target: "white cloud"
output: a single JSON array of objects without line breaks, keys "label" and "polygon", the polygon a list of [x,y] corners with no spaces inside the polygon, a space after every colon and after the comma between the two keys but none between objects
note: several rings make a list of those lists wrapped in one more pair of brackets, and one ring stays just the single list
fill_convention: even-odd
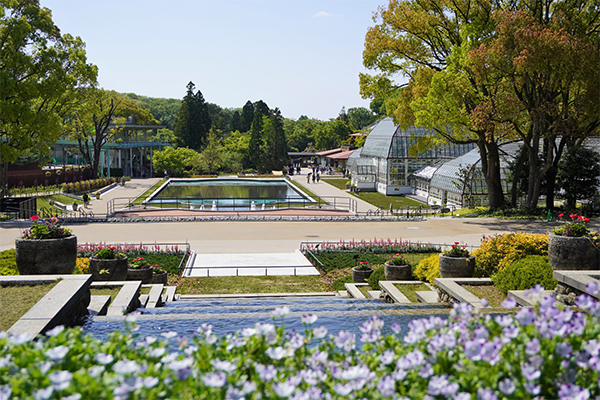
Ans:
[{"label": "white cloud", "polygon": [[321,11],[313,15],[313,18],[320,17],[331,17],[334,15],[329,13],[328,13],[324,11]]}]

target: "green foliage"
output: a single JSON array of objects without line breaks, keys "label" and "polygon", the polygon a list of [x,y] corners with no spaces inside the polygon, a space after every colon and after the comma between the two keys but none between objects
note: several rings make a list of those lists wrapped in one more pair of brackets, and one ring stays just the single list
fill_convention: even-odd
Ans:
[{"label": "green foliage", "polygon": [[348,122],[340,119],[336,119],[325,122],[319,122],[312,132],[315,141],[315,145],[317,148],[322,150],[336,148],[350,139],[349,135],[353,132]]},{"label": "green foliage", "polygon": [[385,280],[385,267],[383,266],[373,266],[373,273],[368,277],[367,281],[372,289],[373,290],[380,290],[379,281],[384,280]]},{"label": "green foliage", "polygon": [[153,160],[153,166],[155,171],[164,171],[166,170],[169,176],[178,177],[182,177],[200,170],[200,154],[190,148],[180,147],[176,148],[168,147],[162,151],[154,153]]},{"label": "green foliage", "polygon": [[568,210],[574,210],[578,200],[591,199],[597,191],[597,180],[600,175],[600,154],[598,149],[594,150],[581,146],[568,150],[566,155],[562,159],[559,165],[559,171],[557,177],[557,187],[565,191],[558,195],[566,200],[566,205]]},{"label": "green foliage", "polygon": [[351,274],[336,280],[332,283],[332,287],[334,291],[346,290],[345,285],[345,283],[351,283],[353,282]]},{"label": "green foliage", "polygon": [[107,259],[115,259],[117,255],[114,248],[103,248],[96,253],[95,256],[96,259],[102,259],[100,260]]},{"label": "green foliage", "polygon": [[430,284],[434,284],[435,278],[440,278],[439,265],[439,255],[435,254],[431,256],[420,261],[413,273],[416,278],[420,280],[429,282]]},{"label": "green foliage", "polygon": [[207,105],[202,94],[199,90],[194,93],[195,89],[194,83],[190,81],[186,87],[187,92],[183,99],[175,121],[175,126],[174,133],[177,138],[178,145],[187,147],[199,151],[206,145],[207,136],[212,124]]},{"label": "green foliage", "polygon": [[23,239],[35,240],[46,239],[52,239],[65,238],[71,236],[72,233],[70,229],[65,228],[61,226],[57,217],[53,217],[49,219],[40,220],[38,216],[34,214],[30,219],[34,222],[29,229],[23,230]]},{"label": "green foliage", "polygon": [[322,269],[324,273],[328,273],[336,269],[340,269],[352,267],[356,267],[361,262],[367,262],[370,264],[382,264],[387,261],[388,256],[384,254],[361,253],[355,252],[345,252],[343,253],[318,253],[316,254],[319,260],[323,265]]},{"label": "green foliage", "polygon": [[553,270],[550,264],[547,256],[531,255],[514,262],[510,264],[496,274],[492,278],[494,285],[505,293],[510,290],[526,290],[531,288],[535,285],[541,285],[547,290],[554,290],[558,282],[553,277]]},{"label": "green foliage", "polygon": [[400,254],[395,254],[387,260],[387,263],[391,265],[401,266],[404,265],[411,265],[411,264],[404,255]]},{"label": "green foliage", "polygon": [[548,236],[544,234],[531,234],[519,232],[507,234],[490,236],[484,238],[479,248],[472,253],[476,259],[475,277],[490,277],[514,262],[529,255],[548,255]]},{"label": "green foliage", "polygon": [[347,114],[349,122],[353,126],[355,130],[360,130],[370,125],[376,121],[377,117],[372,111],[366,108],[362,107],[358,107],[356,108],[349,108]]},{"label": "green foliage", "polygon": [[130,99],[131,99],[141,108],[149,110],[152,115],[157,119],[158,119],[161,125],[166,125],[169,130],[173,129],[176,116],[181,105],[181,100],[177,99],[153,98],[139,95],[131,93],[122,94]]},{"label": "green foliage", "polygon": [[11,275],[19,275],[16,262],[16,249],[10,249],[6,250],[0,252],[0,276]]}]

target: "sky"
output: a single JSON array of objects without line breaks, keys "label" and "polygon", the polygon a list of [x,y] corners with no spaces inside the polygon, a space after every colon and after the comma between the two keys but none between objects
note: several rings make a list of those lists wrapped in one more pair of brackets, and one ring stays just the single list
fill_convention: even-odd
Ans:
[{"label": "sky", "polygon": [[359,92],[359,72],[367,72],[362,65],[365,33],[374,24],[372,16],[379,6],[387,4],[387,0],[84,0],[40,0],[41,6],[51,9],[54,22],[62,32],[81,37],[85,43],[88,61],[99,67],[98,84],[105,89],[153,97],[181,99],[185,95],[187,82],[192,81],[202,93],[206,101],[227,108],[241,108],[248,101],[264,100],[270,108],[278,107],[286,118],[297,119],[302,115],[323,120],[336,117],[342,108],[369,107],[370,100],[362,99]]}]

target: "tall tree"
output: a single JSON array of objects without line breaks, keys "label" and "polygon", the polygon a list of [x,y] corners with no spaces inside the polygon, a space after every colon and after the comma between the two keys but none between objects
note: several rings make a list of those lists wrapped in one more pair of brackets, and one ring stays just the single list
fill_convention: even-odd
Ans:
[{"label": "tall tree", "polygon": [[235,110],[232,116],[232,117],[230,125],[230,131],[242,131],[241,118],[239,111]]},{"label": "tall tree", "polygon": [[195,87],[194,83],[190,81],[186,87],[187,92],[183,99],[175,121],[175,128],[174,132],[178,139],[179,146],[185,146],[195,150],[200,150],[206,143],[208,133],[211,127],[211,120],[207,105],[202,94],[199,90],[195,92]]},{"label": "tall tree", "polygon": [[256,113],[253,120],[250,131],[250,139],[248,149],[248,163],[251,168],[258,169],[262,169],[263,164],[264,160],[263,151],[263,129],[264,125],[263,118],[266,118],[260,113]]},{"label": "tall tree", "polygon": [[3,167],[0,173],[0,198],[6,193],[6,177],[8,164],[15,161],[21,152],[28,150],[47,155],[50,146],[61,136],[61,120],[77,103],[76,88],[95,86],[98,69],[93,65],[87,63],[85,45],[81,39],[67,34],[61,34],[59,28],[53,24],[50,10],[40,7],[39,0],[0,0],[0,163]]},{"label": "tall tree", "polygon": [[243,106],[241,116],[241,127],[240,132],[248,132],[251,128],[252,124],[254,120],[254,105],[249,99],[246,104]]},{"label": "tall tree", "polygon": [[597,184],[600,177],[600,149],[593,150],[582,146],[577,146],[569,149],[559,164],[558,181],[558,185],[563,191],[560,196],[566,199],[566,205],[568,210],[575,210],[577,201],[582,200],[590,200],[597,191]]},{"label": "tall tree", "polygon": [[376,121],[377,117],[372,111],[363,107],[356,108],[349,108],[347,114],[349,123],[357,130],[361,130],[365,127],[370,125]]},{"label": "tall tree", "polygon": [[266,156],[266,170],[282,170],[288,161],[287,150],[287,142],[284,127],[283,117],[279,109],[275,108],[268,119],[269,123],[265,128],[266,145],[266,151],[264,152]]}]

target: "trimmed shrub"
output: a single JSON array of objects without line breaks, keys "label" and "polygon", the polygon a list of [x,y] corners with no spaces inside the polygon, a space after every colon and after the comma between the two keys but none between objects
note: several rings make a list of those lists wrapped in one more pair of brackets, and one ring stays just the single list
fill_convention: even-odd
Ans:
[{"label": "trimmed shrub", "polygon": [[8,249],[10,250],[0,251],[0,275],[4,276],[7,275],[19,275],[16,262],[16,249]]},{"label": "trimmed shrub", "polygon": [[373,290],[380,290],[379,281],[381,280],[385,280],[385,267],[383,266],[373,266],[373,271],[369,278],[367,280],[368,283],[372,289]]},{"label": "trimmed shrub", "polygon": [[548,255],[548,236],[545,234],[533,234],[518,232],[507,234],[484,237],[479,248],[472,253],[476,259],[476,267],[474,273],[474,277],[490,277],[514,262],[530,255]]},{"label": "trimmed shrub", "polygon": [[353,276],[349,275],[342,278],[340,278],[336,280],[332,283],[332,287],[334,291],[346,290],[345,285],[345,283],[352,283],[352,277]]},{"label": "trimmed shrub", "polygon": [[419,280],[426,281],[430,283],[430,284],[434,284],[434,279],[440,277],[439,266],[439,254],[435,254],[431,256],[420,261],[417,265],[413,273],[415,277]]},{"label": "trimmed shrub", "polygon": [[547,256],[532,255],[519,260],[498,271],[496,275],[491,277],[496,287],[506,293],[509,290],[526,290],[538,284],[542,286],[547,290],[552,290],[557,286],[557,281],[553,279],[553,270],[550,264]]}]

